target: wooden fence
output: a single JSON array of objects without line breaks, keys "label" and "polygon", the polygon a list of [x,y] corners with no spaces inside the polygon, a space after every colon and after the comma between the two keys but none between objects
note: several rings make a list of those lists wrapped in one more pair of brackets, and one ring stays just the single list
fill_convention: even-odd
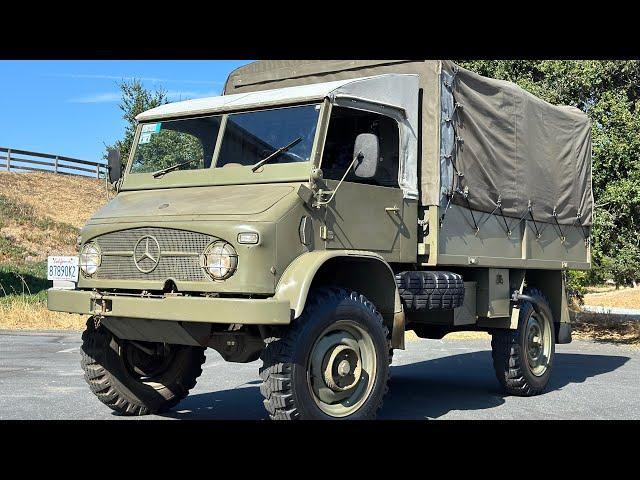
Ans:
[{"label": "wooden fence", "polygon": [[104,178],[106,171],[106,164],[101,162],[89,161],[58,155],[0,147],[0,170],[12,172],[45,171],[58,174],[69,175],[94,176],[97,178]]}]

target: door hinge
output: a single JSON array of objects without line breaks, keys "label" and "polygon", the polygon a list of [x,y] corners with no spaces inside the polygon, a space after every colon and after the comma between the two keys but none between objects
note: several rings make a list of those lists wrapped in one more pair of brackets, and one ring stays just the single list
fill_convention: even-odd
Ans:
[{"label": "door hinge", "polygon": [[334,233],[333,231],[328,229],[325,225],[324,225],[320,227],[320,236],[322,240],[333,240],[334,238]]}]

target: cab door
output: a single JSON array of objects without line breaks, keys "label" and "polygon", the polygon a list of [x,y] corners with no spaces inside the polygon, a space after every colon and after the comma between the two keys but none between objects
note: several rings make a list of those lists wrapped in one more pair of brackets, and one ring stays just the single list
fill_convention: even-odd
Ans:
[{"label": "cab door", "polygon": [[[399,256],[401,236],[403,228],[403,204],[402,191],[398,188],[367,185],[348,182],[344,182],[331,203],[326,208],[325,222],[327,230],[326,248],[367,250],[380,253],[390,261]],[[334,188],[338,182],[333,180],[326,182],[330,188]]]},{"label": "cab door", "polygon": [[[380,254],[388,261],[398,261],[400,257],[401,239],[409,234],[404,220],[403,193],[398,184],[399,142],[399,126],[395,119],[375,113],[341,107],[333,107],[321,164],[326,187],[332,191],[337,190],[333,199],[325,208],[325,229],[322,235],[327,249],[348,249],[373,251]],[[338,187],[340,180],[353,160],[355,140],[360,133],[371,133],[377,136],[379,143],[379,155],[375,176],[367,179],[359,178],[351,168],[342,184]]]}]

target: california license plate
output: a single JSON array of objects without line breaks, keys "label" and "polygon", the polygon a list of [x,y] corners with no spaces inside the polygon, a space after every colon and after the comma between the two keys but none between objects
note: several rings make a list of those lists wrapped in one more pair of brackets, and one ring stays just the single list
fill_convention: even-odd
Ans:
[{"label": "california license plate", "polygon": [[68,281],[77,282],[78,278],[79,260],[77,256],[48,256],[47,278],[48,280],[59,281]]}]

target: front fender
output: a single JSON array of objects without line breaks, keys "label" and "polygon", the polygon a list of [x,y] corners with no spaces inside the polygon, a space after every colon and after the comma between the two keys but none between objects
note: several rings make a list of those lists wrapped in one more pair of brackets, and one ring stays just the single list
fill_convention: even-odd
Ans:
[{"label": "front fender", "polygon": [[387,262],[378,254],[362,250],[318,250],[300,255],[285,270],[276,287],[275,300],[281,301],[288,300],[294,313],[293,318],[297,318],[302,314],[312,283],[318,272],[329,260],[342,258],[354,260],[358,259],[371,262],[378,267],[377,272],[384,272],[382,281],[376,281],[375,275],[362,278],[362,285],[369,285],[364,289],[370,291],[375,287],[380,291],[367,295],[362,288],[357,288],[357,285],[339,285],[349,287],[363,294],[374,303],[381,314],[386,315],[402,312],[402,306],[396,285],[393,271]]}]

